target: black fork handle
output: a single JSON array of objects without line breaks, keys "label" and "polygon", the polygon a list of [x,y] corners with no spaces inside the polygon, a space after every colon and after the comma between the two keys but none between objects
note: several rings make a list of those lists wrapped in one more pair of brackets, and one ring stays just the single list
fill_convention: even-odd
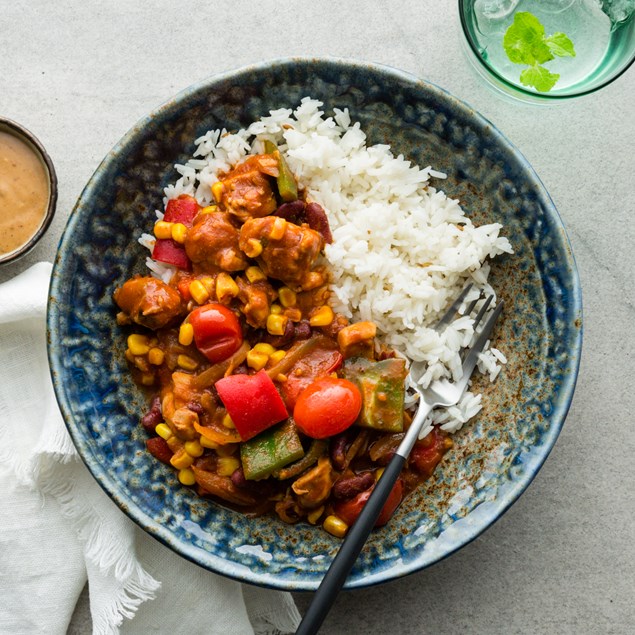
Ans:
[{"label": "black fork handle", "polygon": [[297,635],[312,635],[317,633],[349,574],[375,523],[401,472],[406,460],[402,455],[395,454],[386,468],[373,490],[356,521],[350,529],[338,552],[314,595],[310,605],[296,632]]}]

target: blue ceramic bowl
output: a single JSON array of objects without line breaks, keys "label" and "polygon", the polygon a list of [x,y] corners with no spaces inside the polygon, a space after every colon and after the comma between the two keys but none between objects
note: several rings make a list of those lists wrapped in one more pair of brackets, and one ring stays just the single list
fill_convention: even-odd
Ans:
[{"label": "blue ceramic bowl", "polygon": [[290,59],[265,63],[212,78],[184,91],[139,122],[109,153],[86,186],[67,224],[54,266],[48,317],[50,363],[58,402],[77,449],[97,481],[126,514],[165,545],[203,567],[241,581],[279,589],[308,590],[316,588],[340,542],[319,529],[302,524],[291,527],[272,517],[252,519],[196,496],[192,490],[179,485],[174,471],[145,452],[145,434],[137,421],[145,410],[145,396],[131,381],[124,357],[124,334],[116,325],[112,291],[135,272],[144,272],[145,254],[134,238],[153,226],[153,210],[161,206],[163,187],[178,178],[172,165],[185,162],[194,150],[193,140],[210,128],[238,129],[276,108],[294,106],[307,94],[323,100],[326,109],[348,107],[354,119],[360,120],[372,143],[386,143],[419,165],[431,165],[449,175],[443,186],[449,196],[458,198],[477,222],[501,221],[516,253],[495,263],[491,279],[508,307],[497,329],[497,344],[508,356],[508,364],[494,385],[482,385],[484,406],[480,416],[455,436],[456,445],[433,478],[407,499],[388,526],[374,532],[347,582],[348,589],[375,584],[419,570],[451,554],[483,532],[516,500],[532,480],[556,441],[572,398],[581,351],[581,293],[575,264],[563,225],[547,192],[525,159],[494,126],[463,103],[437,87],[399,71],[379,66],[340,60]]}]

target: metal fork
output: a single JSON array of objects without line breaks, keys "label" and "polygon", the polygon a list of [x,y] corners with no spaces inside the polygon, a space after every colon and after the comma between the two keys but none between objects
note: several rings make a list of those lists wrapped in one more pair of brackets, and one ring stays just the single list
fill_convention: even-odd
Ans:
[{"label": "metal fork", "polygon": [[[295,635],[311,635],[317,632],[341,589],[369,535],[417,439],[430,412],[437,407],[449,407],[459,402],[466,390],[470,379],[478,360],[478,356],[483,350],[503,307],[502,301],[489,314],[480,332],[476,330],[493,300],[493,296],[489,296],[482,305],[474,319],[475,334],[462,364],[463,372],[461,379],[452,383],[444,379],[433,381],[427,389],[420,388],[419,381],[425,367],[423,363],[410,364],[410,383],[420,396],[419,406],[411,424],[396,452],[381,476],[359,516],[348,533],[316,592],[297,630]],[[473,285],[467,285],[435,326],[439,331],[449,324]],[[478,303],[479,297],[467,307],[465,314],[470,314]]]}]

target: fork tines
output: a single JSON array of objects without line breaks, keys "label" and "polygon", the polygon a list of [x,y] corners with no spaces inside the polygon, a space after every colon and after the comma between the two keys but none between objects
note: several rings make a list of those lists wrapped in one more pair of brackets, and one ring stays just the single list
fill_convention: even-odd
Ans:
[{"label": "fork tines", "polygon": [[[434,327],[435,330],[440,331],[451,322],[463,303],[473,286],[473,283],[467,283],[462,290]],[[473,318],[475,331],[481,321],[492,303],[494,296],[490,295],[484,301],[476,316]],[[483,295],[480,291],[475,299],[470,302],[463,314],[469,316],[474,310]]]}]

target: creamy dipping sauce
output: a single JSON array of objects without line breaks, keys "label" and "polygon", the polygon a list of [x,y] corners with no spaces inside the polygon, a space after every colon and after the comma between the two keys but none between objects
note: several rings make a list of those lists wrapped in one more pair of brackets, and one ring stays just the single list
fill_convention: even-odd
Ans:
[{"label": "creamy dipping sauce", "polygon": [[48,176],[43,162],[31,147],[14,135],[0,130],[0,255],[7,254],[20,248],[35,234],[42,224],[47,209],[50,193]]}]

